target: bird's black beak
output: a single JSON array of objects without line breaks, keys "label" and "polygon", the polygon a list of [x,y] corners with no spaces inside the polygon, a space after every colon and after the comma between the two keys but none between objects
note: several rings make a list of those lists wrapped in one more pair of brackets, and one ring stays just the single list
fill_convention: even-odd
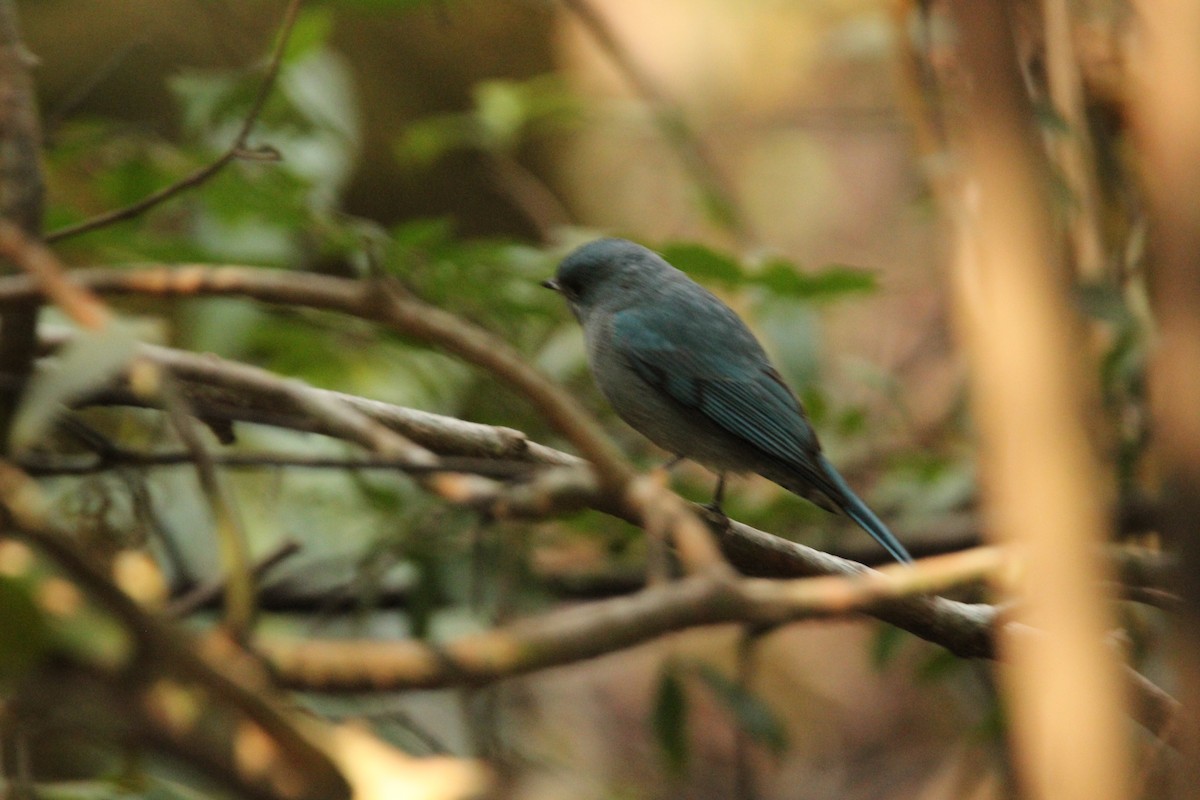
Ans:
[{"label": "bird's black beak", "polygon": [[557,281],[552,278],[540,282],[541,286],[552,290],[558,292],[560,291],[560,287]]}]

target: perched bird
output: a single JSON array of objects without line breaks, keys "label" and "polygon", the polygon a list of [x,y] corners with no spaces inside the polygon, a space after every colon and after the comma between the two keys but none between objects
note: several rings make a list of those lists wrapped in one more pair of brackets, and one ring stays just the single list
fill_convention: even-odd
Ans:
[{"label": "perched bird", "polygon": [[576,249],[561,262],[554,277],[541,284],[562,294],[583,328],[589,364],[597,385],[619,415],[631,426],[676,457],[695,460],[719,474],[713,507],[720,510],[726,473],[755,472],[827,510],[846,513],[900,562],[911,562],[911,556],[879,518],[855,494],[822,453],[816,436],[801,406],[746,325],[727,305],[651,250],[622,239],[600,239]]}]

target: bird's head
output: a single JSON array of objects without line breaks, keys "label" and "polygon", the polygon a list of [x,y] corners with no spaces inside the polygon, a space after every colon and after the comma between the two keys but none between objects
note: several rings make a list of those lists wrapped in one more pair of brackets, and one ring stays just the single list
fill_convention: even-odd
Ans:
[{"label": "bird's head", "polygon": [[591,242],[574,250],[560,264],[553,278],[543,281],[542,285],[561,294],[581,321],[597,306],[616,310],[641,299],[662,280],[665,273],[676,271],[654,252],[640,245],[624,239],[607,238]]}]

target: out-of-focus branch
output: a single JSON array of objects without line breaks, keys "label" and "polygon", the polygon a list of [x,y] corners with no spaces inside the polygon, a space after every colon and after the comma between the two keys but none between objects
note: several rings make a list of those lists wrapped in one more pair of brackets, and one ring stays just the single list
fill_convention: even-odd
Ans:
[{"label": "out-of-focus branch", "polygon": [[1101,231],[1100,191],[1096,179],[1094,148],[1085,106],[1083,80],[1072,28],[1071,5],[1067,0],[1042,0],[1043,15],[1045,23],[1046,69],[1051,99],[1055,110],[1063,119],[1067,130],[1057,136],[1053,149],[1066,186],[1070,193],[1070,206],[1067,212],[1069,239],[1077,272],[1085,280],[1099,281],[1104,278],[1105,252]]},{"label": "out-of-focus branch", "polygon": [[[168,615],[175,617],[183,617],[220,599],[225,590],[227,579],[223,577],[196,587],[172,601],[167,610]],[[293,540],[285,540],[265,556],[254,563],[251,568],[256,578],[260,578],[271,569],[300,551],[301,545]]]},{"label": "out-of-focus branch", "polygon": [[[995,549],[983,548],[919,562],[915,569],[891,565],[878,572],[778,539],[781,554],[790,547],[813,567],[825,570],[825,576],[800,580],[724,579],[703,573],[672,583],[654,585],[634,594],[553,612],[490,631],[436,644],[412,640],[394,642],[265,638],[258,643],[284,683],[297,688],[328,692],[379,691],[479,684],[591,658],[687,628],[733,622],[769,625],[862,612],[896,625],[967,658],[993,658],[992,638],[1006,622],[994,606],[963,603],[925,594],[984,579],[1003,565],[1004,557]],[[1134,701],[1132,717],[1157,736],[1168,730],[1179,705],[1157,686],[1129,668],[1124,679]],[[738,536],[770,536],[742,526]],[[1021,636],[1041,637],[1024,626],[1017,626]]]},{"label": "out-of-focus branch", "polygon": [[[60,570],[117,621],[136,645],[129,658],[136,659],[137,670],[128,670],[127,690],[147,693],[143,704],[131,705],[126,711],[145,711],[147,725],[159,731],[162,747],[174,743],[204,749],[195,761],[203,767],[213,763],[222,766],[217,772],[258,797],[279,797],[272,782],[289,769],[305,776],[298,783],[305,797],[346,797],[347,785],[301,721],[291,716],[265,691],[258,672],[244,654],[237,661],[236,670],[229,668],[234,659],[225,657],[220,664],[199,656],[188,638],[166,623],[148,614],[96,568],[68,537],[47,527],[43,514],[45,504],[31,480],[9,463],[0,463],[0,494],[6,534],[24,541],[53,561]],[[214,701],[236,710],[278,745],[276,761],[262,766],[257,775],[246,775],[232,763],[231,741],[225,739],[218,750],[199,727],[200,719],[156,722],[155,715],[161,713],[152,696],[164,679],[185,685],[200,684]],[[107,684],[110,677],[97,674]],[[112,675],[112,683],[122,684]]]},{"label": "out-of-focus branch", "polygon": [[441,798],[476,797],[485,789],[486,775],[471,761],[448,759],[417,764],[365,731],[349,726],[330,726],[292,709],[273,689],[258,660],[223,636],[192,637],[172,624],[146,612],[96,569],[71,538],[46,526],[41,513],[43,503],[34,484],[9,464],[0,463],[0,509],[5,533],[39,551],[137,644],[134,649],[88,662],[86,648],[64,651],[46,667],[31,671],[25,682],[17,686],[0,714],[2,724],[29,722],[43,727],[50,719],[59,731],[78,731],[133,748],[155,750],[178,759],[237,795],[258,800],[329,800],[429,795],[416,793],[436,780]]},{"label": "out-of-focus branch", "polygon": [[[1016,759],[1029,796],[1046,800],[1070,796],[1117,800],[1127,797],[1130,777],[1119,667],[1104,638],[1116,626],[1099,588],[1106,585],[1100,563],[1089,555],[1109,537],[1104,505],[1111,492],[1096,463],[1085,425],[1092,375],[1081,327],[1069,300],[1069,272],[1064,268],[1049,195],[1048,172],[1015,56],[1009,7],[999,0],[952,4],[960,63],[963,113],[955,129],[964,165],[963,194],[947,212],[956,223],[956,255],[953,268],[957,320],[969,360],[975,409],[981,435],[985,507],[993,534],[1025,556],[1013,576],[1015,626],[1001,627],[1000,650],[1012,668],[1005,673]],[[1024,625],[1040,632],[1038,636],[1015,635]]]},{"label": "out-of-focus branch", "polygon": [[[42,225],[44,185],[40,159],[41,134],[34,90],[29,70],[33,57],[26,49],[21,39],[14,0],[0,0],[0,216],[30,236],[40,235]],[[0,388],[0,450],[7,450],[10,428],[35,355],[38,307],[27,304],[6,309],[0,317],[0,374],[9,377],[6,385]]]},{"label": "out-of-focus branch", "polygon": [[252,149],[249,144],[249,138],[275,85],[290,36],[299,12],[301,0],[289,0],[276,38],[276,42],[258,91],[232,143],[216,159],[181,179],[152,193],[140,200],[127,206],[100,214],[84,221],[55,230],[44,237],[47,242],[53,242],[79,235],[119,222],[135,218],[178,195],[206,182],[238,158],[251,158],[255,160],[277,159],[279,154],[270,148]]},{"label": "out-of-focus branch", "polygon": [[0,221],[0,257],[14,265],[33,279],[44,297],[59,308],[66,316],[85,329],[100,330],[112,320],[111,312],[93,293],[70,280],[67,276],[65,267],[48,247],[17,225],[5,219]]},{"label": "out-of-focus branch", "polygon": [[588,0],[562,0],[562,4],[574,17],[639,97],[647,104],[667,142],[674,147],[707,204],[716,214],[717,219],[741,240],[749,237],[747,221],[729,186],[715,165],[703,142],[687,123],[680,108],[639,64],[620,40],[611,26]]},{"label": "out-of-focus branch", "polygon": [[224,616],[224,622],[228,633],[239,642],[245,641],[254,622],[256,585],[255,574],[251,568],[247,538],[243,521],[224,476],[217,468],[201,435],[201,425],[195,418],[169,376],[157,375],[155,382],[158,386],[157,394],[165,408],[166,414],[180,441],[190,454],[199,485],[212,514],[220,559],[226,570]]},{"label": "out-of-focus branch", "polygon": [[1200,535],[1196,535],[1200,511],[1200,343],[1200,83],[1195,79],[1200,72],[1200,6],[1179,0],[1166,0],[1157,3],[1135,2],[1139,24],[1140,57],[1129,94],[1135,111],[1132,121],[1139,152],[1141,174],[1151,212],[1150,280],[1158,339],[1151,369],[1151,396],[1155,432],[1152,445],[1163,482],[1163,535],[1179,558],[1178,589],[1182,601],[1174,643],[1183,712],[1180,737],[1184,753],[1175,797],[1188,797],[1200,783]]},{"label": "out-of-focus branch", "polygon": [[[915,596],[981,580],[1004,563],[999,550],[983,548],[924,561],[912,568],[894,565],[877,572],[848,566],[845,574],[795,580],[731,579],[718,575],[700,573],[671,583],[652,586],[636,594],[556,611],[500,628],[435,645],[418,641],[317,641],[263,638],[257,643],[285,685],[327,691],[388,690],[475,684],[597,656],[688,627],[733,622],[772,624],[865,611],[875,612],[882,606],[913,601]],[[958,604],[979,627],[986,628],[995,618],[990,614],[974,614],[969,606]]]}]

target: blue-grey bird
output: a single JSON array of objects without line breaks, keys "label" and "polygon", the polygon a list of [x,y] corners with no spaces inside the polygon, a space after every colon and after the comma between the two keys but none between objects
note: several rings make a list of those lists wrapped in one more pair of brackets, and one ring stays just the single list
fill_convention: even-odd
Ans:
[{"label": "blue-grey bird", "polygon": [[719,474],[713,507],[720,508],[726,472],[755,472],[831,512],[843,511],[899,561],[911,562],[911,556],[881,520],[855,494],[822,453],[818,439],[798,401],[747,326],[726,304],[651,250],[622,239],[600,239],[576,249],[561,262],[554,277],[542,283],[563,296],[583,328],[589,365],[601,391],[624,421],[676,457],[695,460]]}]

